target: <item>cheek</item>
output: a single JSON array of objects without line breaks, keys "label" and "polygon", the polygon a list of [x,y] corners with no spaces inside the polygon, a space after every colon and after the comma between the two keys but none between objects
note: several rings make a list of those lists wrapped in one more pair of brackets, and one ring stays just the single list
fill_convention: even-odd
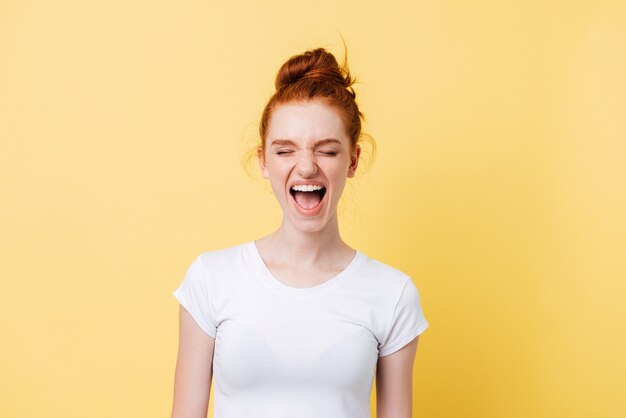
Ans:
[{"label": "cheek", "polygon": [[349,170],[349,160],[345,159],[340,160],[342,161],[338,161],[334,164],[330,164],[326,167],[325,172],[328,178],[335,182],[338,181],[345,181]]},{"label": "cheek", "polygon": [[279,165],[273,164],[269,164],[266,170],[268,174],[266,178],[270,181],[272,188],[276,194],[277,193],[284,194],[284,190],[286,186],[287,179],[289,174],[289,170]]},{"label": "cheek", "polygon": [[285,164],[281,164],[281,162],[276,160],[272,158],[268,158],[266,166],[266,171],[270,179],[278,179],[282,178],[287,170]]},{"label": "cheek", "polygon": [[347,167],[345,171],[342,167],[341,169],[336,170],[331,176],[329,172],[328,179],[334,192],[334,198],[341,194],[345,186],[347,178]]}]

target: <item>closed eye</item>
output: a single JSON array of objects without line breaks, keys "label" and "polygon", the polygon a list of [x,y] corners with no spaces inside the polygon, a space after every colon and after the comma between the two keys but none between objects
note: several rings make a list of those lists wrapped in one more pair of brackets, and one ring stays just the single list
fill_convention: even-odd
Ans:
[{"label": "closed eye", "polygon": [[294,152],[290,150],[283,150],[281,151],[277,151],[276,154],[279,155],[283,155],[288,154]]},{"label": "closed eye", "polygon": [[335,151],[321,151],[322,154],[330,156],[335,156],[339,153]]}]

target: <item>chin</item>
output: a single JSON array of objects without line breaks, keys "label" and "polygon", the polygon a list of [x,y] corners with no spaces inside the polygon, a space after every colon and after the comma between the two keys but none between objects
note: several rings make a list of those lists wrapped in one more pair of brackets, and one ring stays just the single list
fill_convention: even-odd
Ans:
[{"label": "chin", "polygon": [[302,232],[309,233],[313,233],[322,231],[326,229],[328,225],[328,219],[309,220],[303,219],[293,219],[293,217],[290,221],[294,228]]},{"label": "chin", "polygon": [[297,222],[293,224],[295,228],[302,232],[309,233],[313,233],[322,231],[326,228],[326,224],[310,223],[299,223]]}]

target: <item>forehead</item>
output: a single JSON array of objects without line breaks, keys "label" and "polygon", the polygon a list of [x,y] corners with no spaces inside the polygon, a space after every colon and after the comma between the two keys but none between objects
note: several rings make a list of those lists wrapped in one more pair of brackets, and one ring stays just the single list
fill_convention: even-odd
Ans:
[{"label": "forehead", "polygon": [[288,103],[280,105],[273,110],[269,123],[266,141],[269,146],[274,139],[288,140],[304,144],[323,139],[335,138],[347,145],[349,141],[343,121],[338,111],[333,106],[318,102],[313,101],[309,102]]}]

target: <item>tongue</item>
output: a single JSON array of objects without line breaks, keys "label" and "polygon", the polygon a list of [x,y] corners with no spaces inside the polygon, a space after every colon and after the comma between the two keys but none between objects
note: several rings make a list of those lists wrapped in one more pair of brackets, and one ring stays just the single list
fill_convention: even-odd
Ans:
[{"label": "tongue", "polygon": [[296,201],[297,201],[298,205],[306,209],[311,209],[315,207],[320,203],[321,199],[321,193],[318,191],[308,192],[304,192],[296,191],[294,196]]}]

